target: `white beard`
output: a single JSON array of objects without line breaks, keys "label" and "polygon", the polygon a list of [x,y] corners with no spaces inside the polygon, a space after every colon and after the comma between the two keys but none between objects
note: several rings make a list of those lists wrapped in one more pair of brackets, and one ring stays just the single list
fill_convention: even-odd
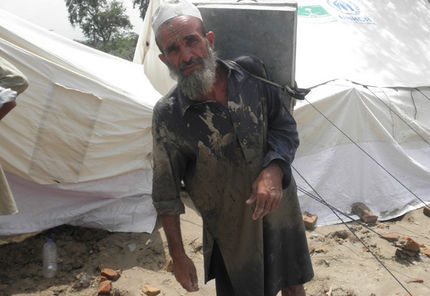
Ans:
[{"label": "white beard", "polygon": [[216,78],[216,54],[207,44],[207,49],[208,57],[203,59],[202,58],[203,65],[203,69],[194,71],[187,76],[181,75],[180,70],[181,66],[186,66],[182,64],[178,69],[174,69],[169,66],[170,76],[174,79],[178,81],[178,85],[182,93],[190,99],[197,101],[203,101],[202,96],[209,92],[211,90]]}]

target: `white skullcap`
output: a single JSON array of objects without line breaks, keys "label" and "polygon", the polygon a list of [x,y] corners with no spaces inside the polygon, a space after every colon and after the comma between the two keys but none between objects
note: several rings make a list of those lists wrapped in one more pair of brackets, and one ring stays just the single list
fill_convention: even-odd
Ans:
[{"label": "white skullcap", "polygon": [[156,10],[151,19],[152,21],[152,30],[156,33],[162,24],[168,20],[178,16],[192,16],[202,20],[201,14],[197,7],[190,2],[186,0],[164,0]]}]

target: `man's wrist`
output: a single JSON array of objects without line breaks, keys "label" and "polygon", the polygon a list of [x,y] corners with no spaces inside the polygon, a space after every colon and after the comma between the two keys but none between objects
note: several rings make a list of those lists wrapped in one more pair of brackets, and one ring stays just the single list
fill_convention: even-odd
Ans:
[{"label": "man's wrist", "polygon": [[269,163],[268,167],[276,167],[279,171],[281,175],[282,178],[284,175],[283,168],[282,170],[283,161],[279,159],[275,159],[273,160]]}]

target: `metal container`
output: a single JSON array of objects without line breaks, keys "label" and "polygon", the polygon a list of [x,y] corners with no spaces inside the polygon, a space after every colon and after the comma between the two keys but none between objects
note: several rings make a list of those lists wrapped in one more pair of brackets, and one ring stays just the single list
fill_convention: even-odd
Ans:
[{"label": "metal container", "polygon": [[232,59],[239,56],[252,54],[263,60],[271,80],[279,84],[293,86],[295,75],[295,62],[297,15],[297,1],[277,1],[273,0],[265,1],[193,1],[202,14],[206,30],[215,32],[215,49],[219,57],[226,59]]}]

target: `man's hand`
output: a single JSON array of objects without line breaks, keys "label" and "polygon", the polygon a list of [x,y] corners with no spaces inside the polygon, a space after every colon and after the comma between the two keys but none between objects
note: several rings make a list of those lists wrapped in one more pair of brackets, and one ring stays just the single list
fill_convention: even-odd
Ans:
[{"label": "man's hand", "polygon": [[173,269],[176,279],[182,286],[185,289],[189,292],[197,291],[199,290],[198,285],[198,280],[197,276],[196,269],[192,260],[185,254],[179,258],[173,260]]},{"label": "man's hand", "polygon": [[186,254],[184,249],[183,244],[180,226],[180,222],[179,215],[160,215],[159,217],[167,238],[169,250],[169,252],[173,261],[173,269],[176,279],[182,286],[185,289],[189,292],[198,291],[198,281],[197,276],[196,269],[193,262]]},{"label": "man's hand", "polygon": [[254,182],[252,186],[252,193],[250,197],[245,203],[249,205],[256,203],[256,207],[253,214],[252,218],[256,220],[263,217],[269,213],[277,208],[279,204],[282,197],[282,181],[283,173],[280,167],[276,164],[270,164],[269,166],[262,170],[258,177]]}]

